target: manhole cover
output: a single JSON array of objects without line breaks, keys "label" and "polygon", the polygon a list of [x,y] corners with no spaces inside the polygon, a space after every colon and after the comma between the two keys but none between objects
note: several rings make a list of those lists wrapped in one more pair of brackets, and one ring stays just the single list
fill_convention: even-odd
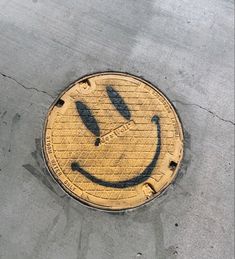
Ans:
[{"label": "manhole cover", "polygon": [[137,77],[122,73],[107,72],[87,76],[77,81],[67,88],[57,99],[51,107],[48,114],[44,130],[43,145],[44,153],[48,168],[58,183],[62,186],[64,190],[77,199],[94,207],[111,210],[118,210],[136,207],[159,195],[173,180],[177,173],[183,154],[183,137],[182,128],[178,117],[173,107],[163,94],[149,83]]}]

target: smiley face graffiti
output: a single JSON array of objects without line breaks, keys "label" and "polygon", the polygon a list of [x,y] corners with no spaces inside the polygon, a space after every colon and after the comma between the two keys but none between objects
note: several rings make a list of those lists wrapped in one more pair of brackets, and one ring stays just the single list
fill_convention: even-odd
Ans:
[{"label": "smiley face graffiti", "polygon": [[[81,167],[78,162],[73,162],[71,165],[72,170],[80,172],[84,176],[88,179],[95,183],[108,187],[119,188],[125,188],[139,184],[147,180],[150,176],[157,163],[161,148],[161,136],[159,118],[157,115],[152,115],[151,121],[156,124],[157,132],[157,143],[155,152],[151,161],[145,169],[138,175],[126,180],[120,181],[106,181],[95,176],[91,173]],[[89,108],[83,103],[79,101],[76,102],[76,107],[81,118],[87,129],[89,130],[97,137],[94,143],[95,146],[99,146],[100,142],[100,129],[96,120]],[[111,102],[119,113],[127,120],[131,120],[131,112],[123,99],[115,89],[111,86],[107,86],[106,89],[107,94]]]},{"label": "smiley face graffiti", "polygon": [[74,197],[93,206],[108,209],[123,209],[137,206],[156,196],[169,185],[176,175],[183,153],[183,138],[182,129],[177,115],[173,107],[161,92],[140,78],[120,73],[103,73],[82,78],[72,85],[64,92],[60,96],[50,109],[45,125],[44,136],[44,154],[49,170],[64,189]]}]

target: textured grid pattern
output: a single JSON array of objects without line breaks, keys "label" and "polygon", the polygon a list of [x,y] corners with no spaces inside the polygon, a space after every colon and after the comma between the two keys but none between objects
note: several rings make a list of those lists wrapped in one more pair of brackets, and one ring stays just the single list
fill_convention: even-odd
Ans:
[{"label": "textured grid pattern", "polygon": [[[161,134],[161,152],[156,167],[153,172],[152,177],[161,171],[161,167],[166,154],[174,154],[177,133],[175,115],[172,111],[170,105],[163,101],[162,96],[158,96],[151,87],[140,82],[136,82],[130,81],[126,78],[122,79],[102,76],[97,78],[89,79],[89,82],[78,83],[61,97],[67,104],[59,108],[52,109],[51,113],[53,118],[51,123],[52,135],[52,144],[53,152],[58,164],[62,171],[71,182],[89,196],[115,201],[116,200],[128,199],[137,196],[138,192],[135,186],[122,189],[116,188],[111,188],[96,184],[91,181],[78,172],[71,169],[71,163],[78,162],[81,167],[90,172],[96,177],[108,181],[122,181],[130,179],[138,175],[146,168],[153,158],[158,143],[156,125],[151,122],[152,117],[156,115],[160,118]],[[111,101],[106,90],[106,86],[111,86],[116,90],[126,103],[131,113],[131,127],[121,131],[119,130],[115,137],[98,146],[94,145],[96,137],[92,132],[88,130],[83,121],[79,115],[75,105],[77,101],[84,103],[91,111],[99,126],[101,138],[123,127],[128,123],[127,119],[123,117]]]}]

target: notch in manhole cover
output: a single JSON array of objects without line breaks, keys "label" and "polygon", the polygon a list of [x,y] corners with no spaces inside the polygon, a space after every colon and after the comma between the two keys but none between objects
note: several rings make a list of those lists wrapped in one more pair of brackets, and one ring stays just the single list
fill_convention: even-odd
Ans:
[{"label": "notch in manhole cover", "polygon": [[50,109],[45,124],[43,142],[44,155],[48,168],[58,183],[62,186],[64,190],[77,199],[94,207],[110,210],[118,210],[136,207],[159,195],[175,178],[183,155],[183,136],[181,124],[174,108],[165,96],[154,86],[142,79],[128,74],[112,72],[105,72],[84,77],[74,83],[61,93]]}]

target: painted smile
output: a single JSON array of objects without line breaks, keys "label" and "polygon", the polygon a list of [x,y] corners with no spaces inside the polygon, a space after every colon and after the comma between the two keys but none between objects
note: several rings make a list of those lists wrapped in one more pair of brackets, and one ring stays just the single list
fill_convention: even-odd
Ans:
[{"label": "painted smile", "polygon": [[73,162],[71,165],[71,169],[78,172],[91,181],[95,183],[106,187],[119,188],[125,188],[137,185],[147,180],[151,175],[153,171],[156,166],[160,153],[161,149],[161,130],[160,126],[159,117],[156,115],[154,115],[151,120],[156,126],[157,132],[157,143],[155,152],[153,157],[151,161],[145,169],[138,175],[130,179],[121,181],[106,181],[95,176],[80,166],[78,162]]}]

